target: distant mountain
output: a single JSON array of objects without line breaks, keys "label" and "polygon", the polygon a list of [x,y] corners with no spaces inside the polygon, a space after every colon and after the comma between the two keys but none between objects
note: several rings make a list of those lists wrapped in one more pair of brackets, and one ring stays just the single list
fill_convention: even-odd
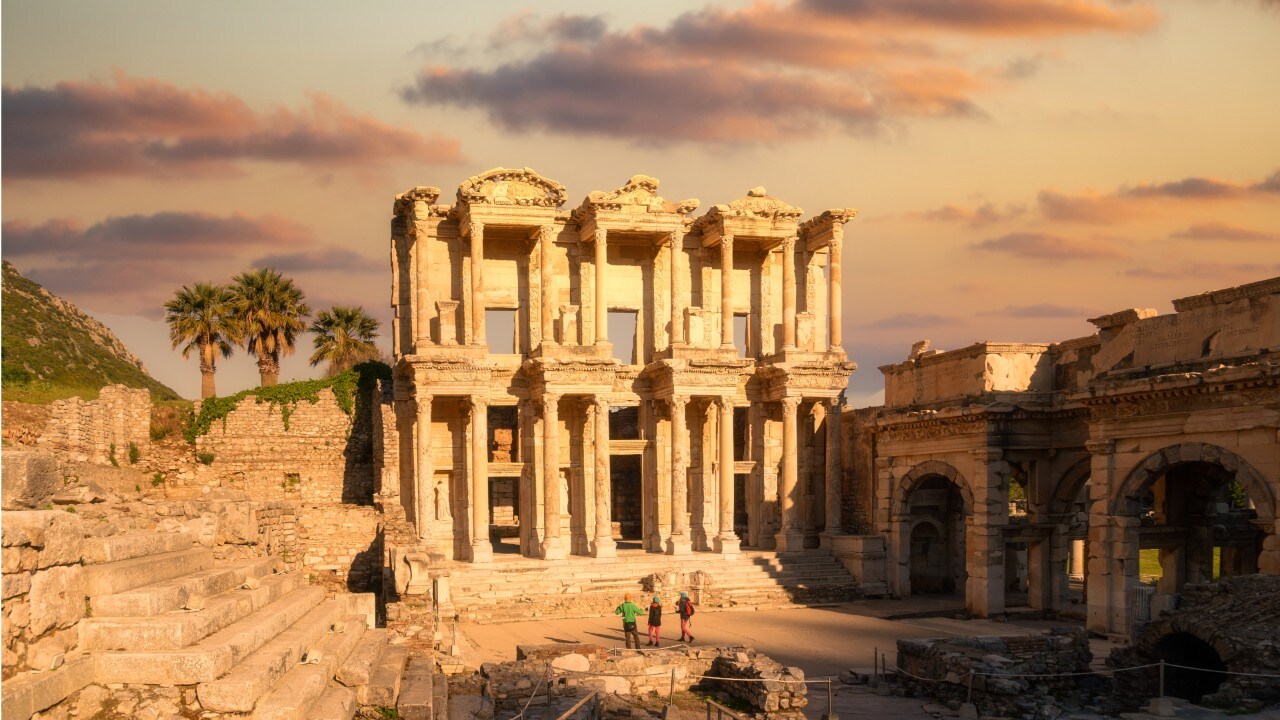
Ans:
[{"label": "distant mountain", "polygon": [[108,328],[79,310],[75,305],[54,295],[38,284],[21,276],[10,262],[3,261],[1,322],[3,331],[3,389],[5,398],[40,402],[73,395],[96,396],[98,390],[106,385],[119,384],[150,390],[154,400],[180,399],[178,393],[149,376],[143,365]]}]

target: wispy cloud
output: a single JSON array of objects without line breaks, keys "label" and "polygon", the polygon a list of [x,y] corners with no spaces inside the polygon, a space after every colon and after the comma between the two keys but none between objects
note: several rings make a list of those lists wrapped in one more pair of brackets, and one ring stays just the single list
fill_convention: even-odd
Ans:
[{"label": "wispy cloud", "polygon": [[862,325],[870,329],[905,329],[932,328],[956,323],[956,318],[938,314],[926,313],[906,312],[897,314]]},{"label": "wispy cloud", "polygon": [[952,204],[948,204],[938,208],[914,214],[915,217],[936,222],[961,223],[976,228],[984,227],[997,223],[1018,218],[1026,212],[1025,208],[1020,206],[1009,206],[1002,210],[998,208],[992,203],[988,202],[976,207],[968,207]]},{"label": "wispy cloud", "polygon": [[380,262],[350,250],[341,248],[325,248],[319,250],[267,255],[253,260],[251,264],[258,267],[272,267],[283,272],[297,272],[332,271],[370,273],[380,273],[389,272],[389,267],[385,261]]},{"label": "wispy cloud", "polygon": [[684,141],[732,143],[779,142],[819,132],[875,133],[897,117],[981,116],[976,97],[1011,79],[1007,70],[986,70],[949,40],[1064,36],[1098,32],[1137,34],[1157,22],[1156,12],[1148,3],[1112,3],[1101,0],[975,0],[961,4],[943,0],[899,0],[892,2],[840,2],[836,0],[759,1],[741,8],[708,8],[683,14],[662,27],[641,26],[611,31],[599,17],[563,15],[545,21],[525,13],[508,19],[509,28],[489,41],[499,51],[525,45],[535,35],[544,39],[531,56],[478,67],[440,64],[423,70],[401,96],[408,102],[480,109],[498,126],[508,130],[605,135],[654,144]]},{"label": "wispy cloud", "polygon": [[1045,233],[1033,232],[1018,232],[990,239],[972,245],[975,250],[1002,253],[1023,259],[1054,260],[1115,259],[1126,257],[1125,253],[1115,247],[1113,243],[1098,239],[1073,239]]},{"label": "wispy cloud", "polygon": [[1100,224],[1111,224],[1152,210],[1157,202],[1168,201],[1191,203],[1265,199],[1280,194],[1280,170],[1259,181],[1236,181],[1205,177],[1190,177],[1166,182],[1144,183],[1122,187],[1106,193],[1089,190],[1071,194],[1050,190],[1042,191],[1038,196],[1040,212],[1047,218],[1055,221]]},{"label": "wispy cloud", "polygon": [[178,86],[159,80],[131,77],[118,71],[110,82],[64,81],[49,87],[4,85],[3,92],[4,179],[84,179],[114,176],[198,177],[238,171],[241,163],[251,161],[320,166],[372,167],[404,159],[430,164],[456,164],[463,161],[458,141],[439,135],[424,135],[413,129],[399,127],[353,112],[332,97],[313,93],[299,109],[276,107],[261,112],[234,95]]},{"label": "wispy cloud", "polygon": [[1195,224],[1183,230],[1172,233],[1170,238],[1181,239],[1215,241],[1219,240],[1245,242],[1272,242],[1280,240],[1280,234],[1256,230],[1224,222],[1210,222],[1206,223]]},{"label": "wispy cloud", "polygon": [[1007,317],[1031,319],[1070,318],[1084,318],[1096,313],[1095,309],[1078,306],[1068,306],[1049,303],[1037,303],[1035,304],[1007,306],[1001,309],[981,311],[979,315],[994,317]]}]

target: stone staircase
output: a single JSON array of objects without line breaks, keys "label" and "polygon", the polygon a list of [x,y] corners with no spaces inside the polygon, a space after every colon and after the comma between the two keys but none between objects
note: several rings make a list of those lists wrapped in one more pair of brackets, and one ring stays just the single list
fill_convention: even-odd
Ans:
[{"label": "stone staircase", "polygon": [[[361,706],[379,713],[397,709],[400,718],[430,718],[432,696],[431,658],[424,657],[411,664],[407,645],[391,645],[386,629],[376,629],[372,594],[350,594],[327,599],[322,587],[308,585],[301,571],[286,570],[275,557],[230,561],[216,561],[212,550],[194,546],[189,534],[148,532],[95,539],[94,563],[83,566],[88,616],[79,623],[78,655],[67,663],[92,664],[92,683],[193,687],[201,718],[244,717],[265,720],[323,720],[352,718]],[[10,696],[33,696],[32,710],[42,710],[58,689],[34,686],[54,682],[58,673],[24,673],[4,682],[5,720],[11,718]]]},{"label": "stone staircase", "polygon": [[661,594],[673,598],[679,591],[687,591],[703,609],[746,607],[759,609],[845,602],[859,597],[858,585],[841,563],[826,551],[781,555],[768,551],[745,551],[731,560],[708,552],[678,558],[657,554],[630,552],[608,559],[573,556],[560,562],[498,556],[492,564],[450,563],[447,567],[450,603],[442,608],[442,616],[457,615],[461,621],[487,623],[527,620],[532,616],[555,617],[590,617],[610,614],[626,592],[640,597],[654,587],[652,579],[657,577]]}]

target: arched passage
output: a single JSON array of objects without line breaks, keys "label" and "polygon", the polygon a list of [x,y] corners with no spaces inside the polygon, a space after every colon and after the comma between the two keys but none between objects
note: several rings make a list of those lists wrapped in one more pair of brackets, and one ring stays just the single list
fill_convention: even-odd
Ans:
[{"label": "arched passage", "polygon": [[1167,694],[1198,704],[1205,695],[1216,692],[1227,677],[1220,673],[1228,668],[1215,648],[1204,640],[1189,632],[1179,632],[1163,636],[1155,645],[1155,652],[1167,663],[1176,667],[1165,667],[1164,687]]},{"label": "arched passage", "polygon": [[938,461],[927,461],[914,467],[900,482],[893,513],[895,530],[894,536],[899,571],[896,578],[898,592],[903,595],[917,593],[964,594],[967,576],[965,565],[966,529],[965,519],[972,507],[972,496],[963,477],[952,465]]},{"label": "arched passage", "polygon": [[1258,527],[1274,527],[1275,500],[1269,487],[1252,467],[1236,454],[1216,446],[1199,443],[1186,443],[1165,448],[1144,460],[1126,478],[1112,504],[1113,514],[1138,518],[1137,557],[1130,558],[1141,579],[1154,577],[1161,592],[1176,593],[1187,583],[1204,582],[1220,575],[1256,573],[1265,535]]}]

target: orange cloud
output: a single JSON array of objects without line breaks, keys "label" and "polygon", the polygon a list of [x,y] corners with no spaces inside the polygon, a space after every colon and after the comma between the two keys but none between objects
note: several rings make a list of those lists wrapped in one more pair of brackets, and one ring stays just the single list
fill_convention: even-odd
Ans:
[{"label": "orange cloud", "polygon": [[3,86],[5,181],[16,178],[81,179],[110,176],[203,176],[234,171],[244,161],[282,162],[313,166],[378,166],[404,158],[432,164],[456,164],[463,161],[458,141],[439,135],[428,135],[353,113],[341,103],[323,94],[314,94],[298,109],[276,107],[260,113],[235,96],[117,73],[110,83],[65,81],[51,87]]},{"label": "orange cloud", "polygon": [[830,130],[866,134],[879,132],[887,122],[906,117],[981,116],[976,98],[1009,78],[1003,71],[984,68],[947,42],[956,39],[1038,37],[1096,32],[1135,33],[1151,28],[1158,16],[1147,3],[1114,4],[1100,0],[902,0],[838,2],[831,0],[758,1],[740,9],[707,8],[682,14],[664,27],[641,26],[610,32],[596,16],[560,16],[544,24],[525,14],[514,17],[509,30],[490,41],[497,51],[527,45],[533,27],[547,39],[534,56],[481,67],[438,66],[426,69],[400,94],[407,102],[481,109],[493,123],[508,130],[607,135],[651,143],[682,141],[738,143],[776,142]]},{"label": "orange cloud", "polygon": [[1123,186],[1106,194],[1090,190],[1073,195],[1048,190],[1042,191],[1038,197],[1041,213],[1048,219],[1066,222],[1109,224],[1149,211],[1152,202],[1177,201],[1184,204],[1238,200],[1261,199],[1280,194],[1280,170],[1261,181],[1245,182],[1203,177],[1190,177],[1173,181]]},{"label": "orange cloud", "polygon": [[973,249],[982,251],[997,252],[1024,259],[1049,260],[1115,259],[1126,257],[1124,253],[1110,243],[1096,239],[1073,239],[1044,233],[1028,232],[1018,232],[987,240],[973,245]]}]

